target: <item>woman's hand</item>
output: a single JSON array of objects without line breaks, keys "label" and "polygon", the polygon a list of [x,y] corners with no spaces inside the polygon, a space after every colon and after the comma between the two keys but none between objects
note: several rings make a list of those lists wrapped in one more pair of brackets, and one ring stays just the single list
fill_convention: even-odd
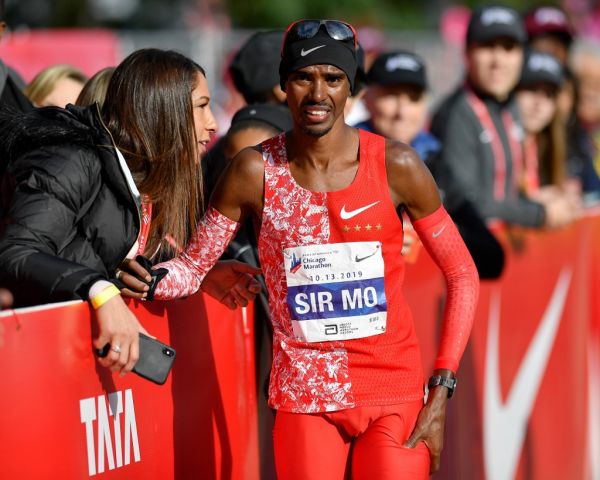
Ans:
[{"label": "woman's hand", "polygon": [[200,287],[202,291],[210,295],[231,309],[235,309],[239,306],[245,307],[261,290],[261,285],[253,276],[260,274],[261,270],[250,265],[234,260],[218,261],[213,268],[207,273]]},{"label": "woman's hand", "polygon": [[100,334],[93,342],[95,348],[102,349],[106,344],[110,344],[110,350],[106,356],[98,359],[99,363],[113,372],[120,372],[121,376],[131,371],[139,357],[139,332],[149,335],[128,307],[120,295],[116,295],[101,306],[95,312]]}]

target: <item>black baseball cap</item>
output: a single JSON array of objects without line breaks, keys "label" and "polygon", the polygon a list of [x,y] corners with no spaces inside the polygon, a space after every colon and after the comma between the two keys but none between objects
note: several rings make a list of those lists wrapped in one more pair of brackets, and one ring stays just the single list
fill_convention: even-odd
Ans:
[{"label": "black baseball cap", "polygon": [[293,129],[293,124],[290,112],[288,108],[282,105],[261,103],[246,106],[237,111],[233,117],[231,123],[231,128],[236,127],[245,122],[260,122],[268,125],[281,132]]},{"label": "black baseball cap", "polygon": [[260,100],[275,87],[279,84],[279,77],[278,66],[280,59],[280,48],[284,34],[283,29],[256,33],[250,37],[237,53],[229,66],[229,70],[236,88],[244,97],[247,103],[253,103]]},{"label": "black baseball cap", "polygon": [[526,55],[524,62],[520,81],[517,87],[527,87],[542,83],[551,85],[559,89],[564,79],[564,70],[561,63],[557,58],[550,54],[531,50]]},{"label": "black baseball cap", "polygon": [[466,40],[468,46],[474,43],[487,43],[500,38],[509,38],[520,44],[525,44],[527,40],[527,35],[523,21],[520,15],[514,9],[503,6],[488,6],[476,9],[473,13],[468,24]]},{"label": "black baseball cap", "polygon": [[376,58],[368,72],[368,83],[371,85],[383,85],[385,86],[403,84],[412,84],[423,89],[427,89],[427,81],[425,64],[421,57],[411,52],[405,51],[394,51],[381,54]]}]

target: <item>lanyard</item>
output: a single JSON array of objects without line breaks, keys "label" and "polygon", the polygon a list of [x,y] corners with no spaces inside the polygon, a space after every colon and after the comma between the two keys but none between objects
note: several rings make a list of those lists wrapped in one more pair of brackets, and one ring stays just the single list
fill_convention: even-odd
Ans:
[{"label": "lanyard", "polygon": [[140,234],[138,238],[138,248],[137,255],[143,255],[148,237],[151,222],[152,214],[152,204],[149,199],[146,195],[142,195],[142,212],[141,219]]},{"label": "lanyard", "polygon": [[[488,110],[483,101],[472,92],[469,88],[467,91],[467,98],[471,107],[484,129],[490,137],[492,151],[494,158],[494,198],[497,200],[502,200],[506,198],[505,188],[507,172],[507,160],[500,136]],[[516,126],[514,120],[507,109],[502,112],[502,120],[509,143],[512,160],[512,187],[509,192],[514,196],[518,187],[522,160],[522,148],[520,143],[515,134]]]},{"label": "lanyard", "polygon": [[538,191],[540,187],[538,151],[537,141],[535,137],[536,136],[526,137],[524,144],[524,165],[523,184],[524,190],[527,195],[530,195]]}]

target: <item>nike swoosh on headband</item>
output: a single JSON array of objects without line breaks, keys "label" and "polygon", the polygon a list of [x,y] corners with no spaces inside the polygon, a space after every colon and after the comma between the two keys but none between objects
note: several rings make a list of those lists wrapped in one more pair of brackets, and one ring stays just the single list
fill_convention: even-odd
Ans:
[{"label": "nike swoosh on headband", "polygon": [[347,220],[359,214],[380,202],[378,201],[375,202],[370,204],[354,210],[348,211],[346,211],[345,206],[345,204],[342,208],[340,213],[340,217],[345,220]]},{"label": "nike swoosh on headband", "polygon": [[324,47],[327,45],[322,45],[306,50],[304,50],[304,48],[301,50],[300,55],[303,57],[307,55],[308,55],[314,51]]}]

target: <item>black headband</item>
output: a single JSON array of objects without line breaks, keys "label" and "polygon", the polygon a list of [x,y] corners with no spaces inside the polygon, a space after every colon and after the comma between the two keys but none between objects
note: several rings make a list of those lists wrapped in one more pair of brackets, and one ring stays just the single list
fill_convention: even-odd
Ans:
[{"label": "black headband", "polygon": [[350,83],[351,91],[354,91],[355,78],[357,73],[357,64],[356,53],[352,44],[342,41],[334,40],[325,32],[321,30],[314,37],[304,40],[298,40],[291,43],[285,43],[283,47],[283,52],[279,68],[280,80],[281,88],[285,90],[285,84],[290,73],[307,66],[325,64],[332,65],[342,70],[347,76]]}]

